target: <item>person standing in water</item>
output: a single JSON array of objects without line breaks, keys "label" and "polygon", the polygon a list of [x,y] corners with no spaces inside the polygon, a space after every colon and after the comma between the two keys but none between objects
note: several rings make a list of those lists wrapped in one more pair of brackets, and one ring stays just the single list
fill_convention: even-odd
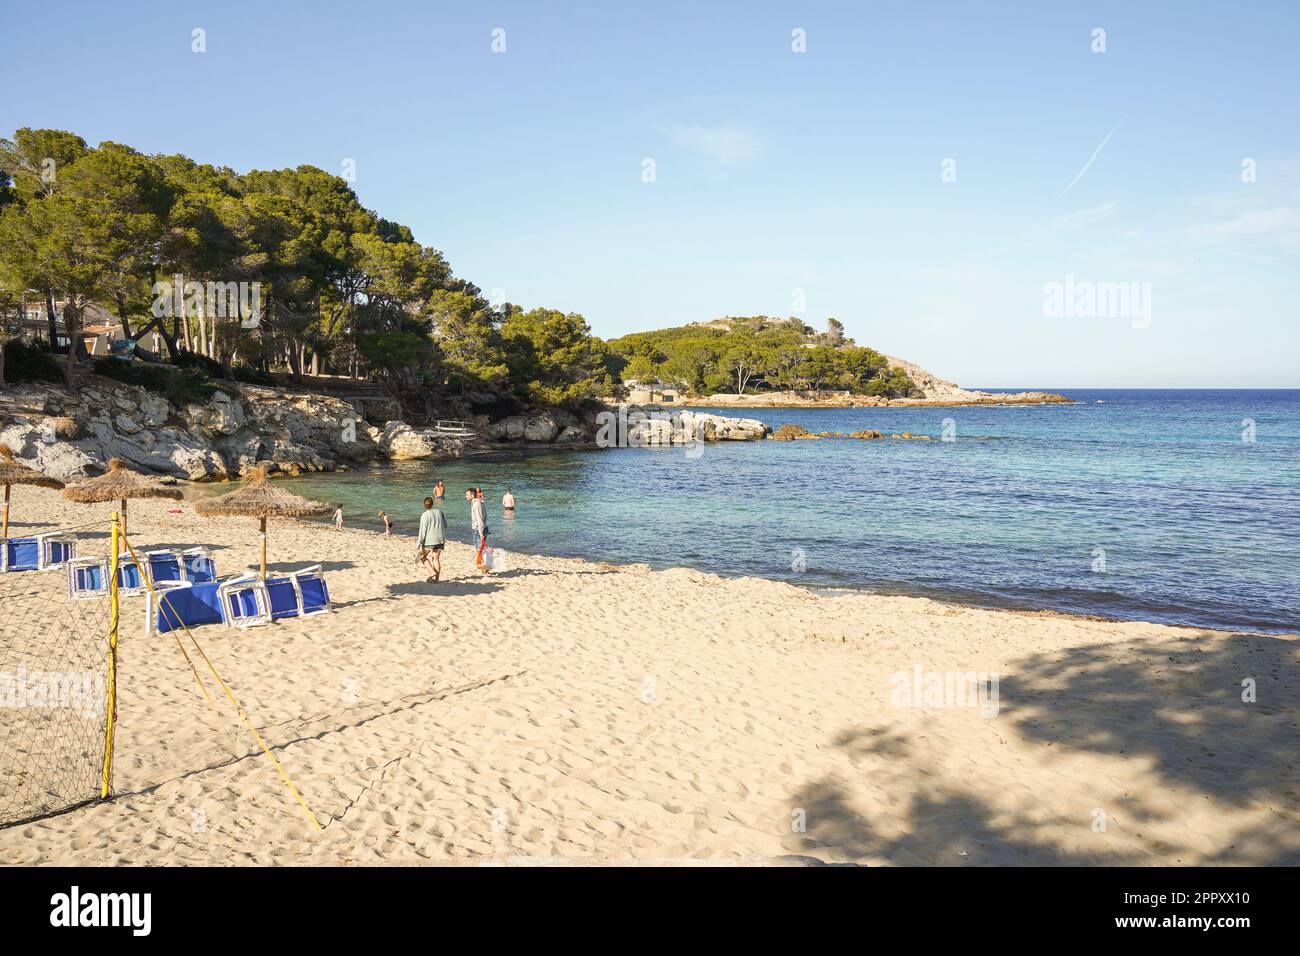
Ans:
[{"label": "person standing in water", "polygon": [[516,500],[511,489],[507,487],[503,496],[502,505],[503,509],[508,517],[513,517],[516,506]]},{"label": "person standing in water", "polygon": [[336,530],[342,530],[344,517],[342,502],[337,507],[333,515],[333,522]]},{"label": "person standing in water", "polygon": [[481,488],[470,488],[465,495],[470,504],[471,518],[471,525],[475,535],[477,544],[477,550],[475,562],[477,567],[485,573],[488,573],[483,563],[483,555],[487,546],[488,536],[490,532],[487,522],[486,506]]},{"label": "person standing in water", "polygon": [[423,502],[424,510],[420,518],[418,534],[418,563],[432,571],[432,575],[426,579],[429,584],[440,580],[441,556],[445,546],[446,532],[445,516],[441,510],[434,507],[434,498],[426,497]]},{"label": "person standing in water", "polygon": [[382,521],[384,525],[386,539],[391,539],[393,535],[393,523],[390,517],[386,513],[385,511],[381,511],[378,516]]},{"label": "person standing in water", "polygon": [[440,478],[433,489],[433,498],[436,500],[443,500],[445,496],[445,486],[442,480]]}]

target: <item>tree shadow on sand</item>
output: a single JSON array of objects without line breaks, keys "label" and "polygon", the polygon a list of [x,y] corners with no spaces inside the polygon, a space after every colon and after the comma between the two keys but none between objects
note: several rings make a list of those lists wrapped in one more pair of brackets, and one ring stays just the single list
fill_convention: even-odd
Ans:
[{"label": "tree shadow on sand", "polygon": [[[923,737],[909,738],[886,726],[849,728],[830,740],[860,774],[827,776],[803,786],[793,797],[791,806],[806,811],[807,829],[789,848],[855,859],[882,858],[896,863],[967,864],[1104,865],[1167,863],[1294,865],[1300,863],[1300,772],[1300,642],[1283,636],[1200,634],[1190,630],[1183,636],[1088,644],[1027,657],[1008,664],[1000,682],[1000,717],[989,725],[1062,752],[1087,751],[1131,759],[1135,779],[1154,773],[1167,787],[1129,787],[1117,780],[1111,811],[1134,825],[1124,846],[1092,832],[1086,815],[1076,829],[1050,814],[1010,812],[936,764]],[[1251,815],[1241,829],[1224,831],[1224,845],[1207,855],[1204,840],[1176,846],[1155,837],[1177,822],[1186,795]],[[859,811],[855,797],[865,785],[872,791],[872,814]],[[1254,703],[1242,699],[1246,680],[1253,681]]]},{"label": "tree shadow on sand", "polygon": [[863,727],[844,730],[831,742],[869,772],[873,758],[880,761],[877,767],[905,768],[909,781],[936,781],[927,793],[918,788],[903,800],[890,795],[887,810],[874,820],[855,806],[850,782],[828,776],[802,787],[792,798],[792,806],[805,811],[806,833],[797,835],[792,848],[805,853],[820,851],[852,860],[881,858],[900,865],[1121,865],[1141,862],[1135,855],[1099,845],[1095,849],[1065,848],[1046,834],[1042,822],[994,809],[978,795],[961,789],[960,780],[948,785],[910,741],[888,728]]},{"label": "tree shadow on sand", "polygon": [[[1295,807],[1300,801],[1300,643],[1292,638],[1240,634],[1224,637],[1191,632],[1173,642],[1140,639],[1118,643],[1081,645],[1061,652],[1038,654],[1016,662],[1000,683],[1001,709],[1022,735],[1061,746],[1103,753],[1146,756],[1165,779],[1234,805],[1267,798]],[[1243,702],[1243,681],[1253,680],[1255,702]]]}]

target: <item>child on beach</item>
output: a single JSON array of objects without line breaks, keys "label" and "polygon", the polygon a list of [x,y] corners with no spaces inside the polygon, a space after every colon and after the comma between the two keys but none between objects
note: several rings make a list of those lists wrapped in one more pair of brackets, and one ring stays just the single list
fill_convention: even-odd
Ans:
[{"label": "child on beach", "polygon": [[341,502],[337,507],[334,513],[333,518],[334,525],[336,530],[342,530],[343,524],[343,506]]},{"label": "child on beach", "polygon": [[390,517],[386,513],[385,511],[380,511],[378,517],[383,521],[385,530],[385,539],[391,539],[393,535],[393,523]]},{"label": "child on beach", "polygon": [[434,508],[434,498],[426,497],[423,502],[424,510],[420,518],[418,534],[418,563],[432,570],[433,574],[426,579],[429,584],[439,580],[441,567],[441,555],[445,545],[445,516],[441,509]]}]

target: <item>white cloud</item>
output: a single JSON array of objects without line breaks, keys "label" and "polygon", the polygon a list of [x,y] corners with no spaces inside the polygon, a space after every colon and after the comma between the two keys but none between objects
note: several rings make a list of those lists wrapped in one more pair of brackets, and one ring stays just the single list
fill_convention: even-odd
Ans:
[{"label": "white cloud", "polygon": [[1209,223],[1194,225],[1187,230],[1187,237],[1195,244],[1212,244],[1242,238],[1261,236],[1275,236],[1287,244],[1292,244],[1300,230],[1300,213],[1294,207],[1280,206],[1270,209],[1241,212],[1231,218]]},{"label": "white cloud", "polygon": [[1072,213],[1053,219],[1052,224],[1056,229],[1073,229],[1092,224],[1117,209],[1119,204],[1112,202],[1108,202],[1099,206],[1078,210]]},{"label": "white cloud", "polygon": [[735,165],[752,161],[762,154],[762,146],[753,134],[737,126],[707,126],[675,124],[659,129],[663,133],[668,135],[677,145],[702,155],[718,165]]}]

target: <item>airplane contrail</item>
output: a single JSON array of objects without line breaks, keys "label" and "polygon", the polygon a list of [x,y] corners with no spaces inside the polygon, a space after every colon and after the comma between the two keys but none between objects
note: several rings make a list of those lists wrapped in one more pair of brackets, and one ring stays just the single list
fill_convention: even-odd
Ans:
[{"label": "airplane contrail", "polygon": [[1117,122],[1110,130],[1092,153],[1088,160],[1060,194],[1058,195],[1058,199],[1064,196],[1073,186],[1088,170],[1092,165],[1102,150],[1109,141],[1120,124]]}]

